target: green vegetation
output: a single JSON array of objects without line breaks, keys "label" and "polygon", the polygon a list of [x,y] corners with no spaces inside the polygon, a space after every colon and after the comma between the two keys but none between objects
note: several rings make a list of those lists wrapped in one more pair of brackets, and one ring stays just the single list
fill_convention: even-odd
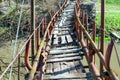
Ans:
[{"label": "green vegetation", "polygon": [[[106,0],[105,7],[106,12],[105,15],[105,27],[106,33],[109,33],[111,31],[120,31],[120,4],[119,6],[120,0]],[[101,17],[100,19],[100,13],[97,13],[96,18],[97,27],[101,26],[100,25],[100,21]],[[100,8],[100,0],[99,0],[97,4],[97,8]],[[101,9],[97,9],[98,12],[101,12],[99,10]]]},{"label": "green vegetation", "polygon": [[[120,1],[120,0],[104,0],[107,2],[104,2],[108,5],[109,4],[115,5],[119,5]],[[98,3],[102,2],[100,1],[102,0],[98,0]]]},{"label": "green vegetation", "polygon": [[[114,31],[112,30],[120,31],[120,13],[110,12],[109,14],[109,12],[105,14],[105,27],[107,32]],[[96,18],[96,22],[97,26],[100,26],[100,13],[98,13]]]},{"label": "green vegetation", "polygon": [[1,34],[9,28],[4,27],[0,27],[0,34]]},{"label": "green vegetation", "polygon": [[[105,37],[104,40],[106,41],[110,41],[112,39],[109,37]],[[96,41],[99,41],[101,39],[98,37],[96,37]]]},{"label": "green vegetation", "polygon": [[107,5],[108,4],[112,4],[119,5],[120,1],[120,0],[106,0]]}]

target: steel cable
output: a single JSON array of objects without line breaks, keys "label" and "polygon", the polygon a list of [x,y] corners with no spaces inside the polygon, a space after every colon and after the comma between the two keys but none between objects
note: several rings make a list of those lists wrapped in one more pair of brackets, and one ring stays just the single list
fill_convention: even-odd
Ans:
[{"label": "steel cable", "polygon": [[[22,3],[20,11],[20,16],[19,17],[17,30],[16,37],[13,50],[12,57],[12,61],[14,59],[17,47],[18,43],[17,45],[18,40],[19,32],[21,22],[23,9],[24,0],[22,2]],[[10,70],[9,80],[12,80],[12,76],[11,78],[12,74],[13,65],[12,63]]]},{"label": "steel cable", "polygon": [[13,64],[18,57],[18,56],[22,54],[24,49],[25,49],[25,47],[28,42],[32,37],[35,31],[42,25],[43,19],[42,19],[39,25],[33,32],[25,42],[21,49],[20,50],[10,63],[8,66],[0,76],[0,80],[2,79],[5,74],[8,70]]}]

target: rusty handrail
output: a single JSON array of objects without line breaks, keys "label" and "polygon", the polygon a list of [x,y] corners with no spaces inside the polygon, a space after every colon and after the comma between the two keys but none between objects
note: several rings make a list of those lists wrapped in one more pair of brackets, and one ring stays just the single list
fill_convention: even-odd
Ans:
[{"label": "rusty handrail", "polygon": [[[79,29],[84,32],[85,35],[86,35],[86,37],[89,41],[90,42],[94,50],[95,50],[96,53],[96,52],[99,58],[100,58],[100,60],[105,67],[105,69],[106,69],[113,80],[119,80],[118,78],[112,70],[108,69],[108,67],[105,61],[106,61],[104,55],[102,55],[102,53],[99,50],[96,45],[95,42],[92,40],[91,36],[89,34],[82,24],[79,18],[79,15],[78,15],[79,13],[78,13],[77,8],[79,8],[78,3],[76,2],[76,6],[75,6],[75,18],[76,20],[75,21],[77,21],[77,25],[79,27]],[[93,62],[89,63],[89,65],[92,65],[95,66],[95,64]],[[83,41],[83,39],[80,40]],[[98,75],[95,75],[97,77]],[[100,80],[100,79],[97,79],[97,80]],[[84,46],[85,44],[83,44]],[[87,58],[89,58],[88,56]],[[100,73],[97,73],[100,74]],[[87,51],[87,52],[89,52]],[[76,22],[75,22],[76,23]],[[94,68],[94,67],[93,67]],[[95,73],[94,73],[95,74]]]},{"label": "rusty handrail", "polygon": [[49,29],[51,25],[53,20],[54,20],[55,17],[56,19],[56,15],[59,14],[59,11],[60,13],[67,4],[69,0],[65,0],[64,4],[60,7],[60,8],[55,14],[52,18],[48,25],[43,38],[42,43],[41,41],[40,46],[37,53],[33,63],[33,65],[29,75],[28,80],[32,80],[34,77],[34,75],[36,71],[37,66],[39,61],[39,57],[40,57],[42,49],[45,45],[44,45],[46,38],[47,34],[49,33]]}]

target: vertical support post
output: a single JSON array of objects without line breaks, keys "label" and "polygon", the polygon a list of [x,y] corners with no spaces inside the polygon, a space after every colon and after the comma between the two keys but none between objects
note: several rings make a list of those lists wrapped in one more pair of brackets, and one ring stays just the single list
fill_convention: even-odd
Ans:
[{"label": "vertical support post", "polygon": [[48,29],[46,37],[46,44],[49,40],[50,30]]},{"label": "vertical support post", "polygon": [[[84,27],[84,11],[82,9],[82,24]],[[80,40],[84,39],[83,38],[83,33],[81,29],[80,31]]]},{"label": "vertical support post", "polygon": [[93,40],[95,43],[96,31],[96,24],[94,19],[92,26],[93,26]]},{"label": "vertical support post", "polygon": [[[105,4],[105,0],[101,0],[101,25],[100,29],[101,33],[100,44],[100,50],[103,55],[105,54],[103,54],[104,52],[104,12]],[[103,71],[103,66],[101,62],[100,63],[100,71],[101,75]]]},{"label": "vertical support post", "polygon": [[46,17],[44,17],[44,19],[42,23],[42,35],[43,37],[46,29]]},{"label": "vertical support post", "polygon": [[39,49],[40,39],[40,28],[38,28],[37,31],[37,51]]},{"label": "vertical support post", "polygon": [[42,28],[42,38],[44,34],[44,19],[43,17]]},{"label": "vertical support post", "polygon": [[[96,31],[96,26],[95,19],[92,24],[93,32],[92,31],[93,35],[93,40],[95,43]],[[92,61],[95,63],[95,51],[93,49],[92,54],[94,54],[93,57]]]},{"label": "vertical support post", "polygon": [[20,54],[18,57],[18,80],[20,80]]},{"label": "vertical support post", "polygon": [[46,16],[44,18],[44,33],[45,33],[47,26],[46,27],[47,23]]},{"label": "vertical support post", "polygon": [[[88,32],[88,16],[86,11],[85,15],[85,19],[86,29]],[[88,47],[88,39],[86,39],[86,43]]]},{"label": "vertical support post", "polygon": [[[31,32],[32,34],[35,29],[35,9],[34,4],[35,6],[35,0],[31,0]],[[32,57],[32,63],[33,65],[34,57],[34,56],[36,52],[36,50],[35,46],[36,48],[35,43],[35,32],[34,32],[31,43],[31,48],[32,46],[31,51],[32,49],[32,55],[31,53]]]},{"label": "vertical support post", "polygon": [[84,27],[84,11],[82,9],[82,24]]},{"label": "vertical support post", "polygon": [[76,21],[76,27],[77,35],[78,35],[77,37],[80,41],[80,30],[77,20]]},{"label": "vertical support post", "polygon": [[57,22],[58,18],[58,12],[55,17],[55,22]]}]

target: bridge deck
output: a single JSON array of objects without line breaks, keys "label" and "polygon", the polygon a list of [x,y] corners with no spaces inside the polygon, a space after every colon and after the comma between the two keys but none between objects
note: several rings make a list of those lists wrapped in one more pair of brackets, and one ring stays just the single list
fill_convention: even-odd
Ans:
[{"label": "bridge deck", "polygon": [[73,80],[92,80],[91,77],[91,76],[90,72],[86,71],[83,64],[82,65],[83,56],[84,56],[81,50],[81,48],[78,41],[77,42],[77,38],[76,38],[73,25],[74,25],[74,8],[75,2],[70,2],[69,4],[64,10],[59,20],[55,26],[54,29],[52,36],[52,37],[49,43],[51,44],[51,48],[49,56],[48,57],[47,64],[46,68],[47,66],[46,72],[43,77],[43,80],[64,80],[68,79]]}]

